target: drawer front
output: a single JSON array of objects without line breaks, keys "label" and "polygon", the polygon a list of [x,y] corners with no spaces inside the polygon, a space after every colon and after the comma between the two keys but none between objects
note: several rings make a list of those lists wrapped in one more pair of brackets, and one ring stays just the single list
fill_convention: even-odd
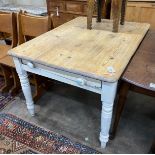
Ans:
[{"label": "drawer front", "polygon": [[153,2],[128,2],[127,6],[132,7],[141,7],[150,8],[155,7],[155,3]]},{"label": "drawer front", "polygon": [[127,21],[136,22],[148,23],[152,25],[151,26],[150,29],[155,30],[155,3],[147,2],[128,2],[127,6],[126,19]]},{"label": "drawer front", "polygon": [[53,23],[54,27],[57,27],[77,17],[79,16],[77,15],[66,13],[59,13],[59,16],[57,16],[55,12],[53,12],[54,14],[53,19]]},{"label": "drawer front", "polygon": [[46,66],[37,63],[33,63],[31,62],[26,60],[22,60],[23,68],[29,72],[30,72],[44,76],[49,78],[54,79],[61,82],[67,83],[71,85],[72,85],[89,90],[97,93],[101,93],[101,81],[99,80],[84,76],[79,74],[73,73],[66,71],[61,70]]},{"label": "drawer front", "polygon": [[60,12],[66,10],[64,9],[65,3],[63,2],[58,2],[60,1],[56,2],[50,1],[48,4],[48,9],[51,13],[51,11],[56,11],[58,9]]},{"label": "drawer front", "polygon": [[83,12],[83,5],[79,3],[66,2],[66,11],[68,12],[81,13]]}]

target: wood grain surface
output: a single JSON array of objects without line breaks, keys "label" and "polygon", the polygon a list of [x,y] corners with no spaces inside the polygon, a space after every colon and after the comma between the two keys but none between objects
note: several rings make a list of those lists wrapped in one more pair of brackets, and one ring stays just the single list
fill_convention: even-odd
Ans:
[{"label": "wood grain surface", "polygon": [[[123,72],[129,61],[135,52],[140,43],[144,37],[148,30],[150,25],[145,23],[134,23],[126,22],[126,24],[121,26],[120,27],[119,33],[112,33],[112,21],[108,20],[104,20],[100,23],[96,23],[95,19],[93,19],[93,29],[88,31],[87,26],[87,21],[86,17],[79,17],[71,21],[30,41],[19,46],[9,51],[9,55],[28,60],[45,65],[51,67],[91,77],[97,79],[104,80],[110,82],[114,82],[118,80]],[[108,72],[108,67],[112,67],[113,73]]]},{"label": "wood grain surface", "polygon": [[122,77],[122,79],[133,85],[149,90],[155,91],[155,88],[151,88],[150,86],[150,82],[151,83],[155,84],[155,30],[150,30],[147,34],[145,38],[138,49],[135,55],[131,61],[129,65],[124,73]]}]

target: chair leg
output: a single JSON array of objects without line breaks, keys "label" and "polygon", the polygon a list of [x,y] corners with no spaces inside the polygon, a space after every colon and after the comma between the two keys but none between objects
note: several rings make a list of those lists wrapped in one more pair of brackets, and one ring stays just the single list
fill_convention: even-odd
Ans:
[{"label": "chair leg", "polygon": [[41,82],[41,78],[37,75],[33,74],[34,85],[35,87],[35,92],[33,96],[34,103],[35,102],[41,97],[43,91],[43,87]]},{"label": "chair leg", "polygon": [[124,25],[125,21],[126,9],[127,4],[127,0],[122,0],[121,14],[121,18],[120,23],[122,25]]},{"label": "chair leg", "polygon": [[20,80],[16,71],[13,67],[12,69],[12,73],[14,84],[12,89],[10,93],[11,93],[12,96],[14,96],[18,94],[21,88]]},{"label": "chair leg", "polygon": [[49,81],[48,78],[44,77],[40,77],[40,78],[42,82],[42,86],[44,90],[49,91],[51,86],[52,85],[53,85],[51,78]]},{"label": "chair leg", "polygon": [[122,0],[112,0],[112,9],[111,7],[112,12],[113,24],[113,32],[118,32],[119,24],[120,19],[121,9]]},{"label": "chair leg", "polygon": [[97,0],[97,22],[101,22],[102,16],[102,12],[104,1],[105,0]]},{"label": "chair leg", "polygon": [[125,103],[126,98],[128,93],[129,87],[130,89],[130,84],[126,82],[123,81],[123,82],[120,89],[118,102],[116,108],[116,113],[113,126],[112,129],[111,136],[110,134],[110,139],[114,139],[116,134],[117,129],[120,119],[122,113]]},{"label": "chair leg", "polygon": [[111,1],[113,0],[106,0],[105,2],[105,6],[103,12],[104,10],[104,13],[105,17],[104,15],[105,19],[110,19],[111,15]]},{"label": "chair leg", "polygon": [[88,0],[88,4],[87,17],[87,29],[92,29],[92,20],[94,8],[95,2],[95,0]]},{"label": "chair leg", "polygon": [[4,86],[1,88],[1,92],[4,93],[5,92],[9,92],[9,91],[13,85],[13,81],[11,79],[10,81],[11,75],[11,71],[9,67],[2,65],[0,65],[4,78],[4,82],[5,82]]}]

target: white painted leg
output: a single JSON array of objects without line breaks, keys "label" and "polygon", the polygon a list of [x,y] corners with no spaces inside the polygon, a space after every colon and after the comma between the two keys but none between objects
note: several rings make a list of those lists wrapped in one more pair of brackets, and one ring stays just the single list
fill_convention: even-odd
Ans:
[{"label": "white painted leg", "polygon": [[13,58],[16,68],[18,75],[19,76],[22,88],[22,90],[24,94],[26,100],[27,108],[29,112],[33,117],[34,115],[34,103],[32,97],[31,89],[27,73],[22,67],[22,65],[21,61],[17,58]]},{"label": "white painted leg", "polygon": [[107,143],[109,139],[109,133],[111,122],[112,114],[113,110],[113,106],[116,93],[117,87],[117,82],[114,83],[102,82],[102,91],[101,98],[102,104],[101,121],[101,128],[100,137],[101,147],[104,148],[105,148]]}]

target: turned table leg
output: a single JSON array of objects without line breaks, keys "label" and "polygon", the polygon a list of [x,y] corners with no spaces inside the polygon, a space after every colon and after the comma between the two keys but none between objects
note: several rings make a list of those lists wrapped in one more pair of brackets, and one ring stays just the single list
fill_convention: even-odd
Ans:
[{"label": "turned table leg", "polygon": [[94,8],[95,2],[95,0],[88,0],[88,4],[87,15],[87,29],[92,29],[92,20]]},{"label": "turned table leg", "polygon": [[22,89],[23,92],[26,100],[27,108],[29,112],[33,117],[34,115],[34,103],[32,97],[31,89],[27,73],[22,67],[22,65],[21,61],[17,58],[13,58],[16,68],[20,81]]},{"label": "turned table leg", "polygon": [[112,8],[111,6],[112,11],[113,25],[113,32],[118,32],[119,25],[120,17],[121,12],[122,0],[112,0]]},{"label": "turned table leg", "polygon": [[104,148],[105,148],[107,143],[109,139],[109,132],[111,123],[113,108],[114,101],[116,93],[117,87],[117,82],[113,83],[103,82],[102,85],[102,91],[101,98],[102,104],[101,121],[101,128],[100,137],[101,147]]}]

